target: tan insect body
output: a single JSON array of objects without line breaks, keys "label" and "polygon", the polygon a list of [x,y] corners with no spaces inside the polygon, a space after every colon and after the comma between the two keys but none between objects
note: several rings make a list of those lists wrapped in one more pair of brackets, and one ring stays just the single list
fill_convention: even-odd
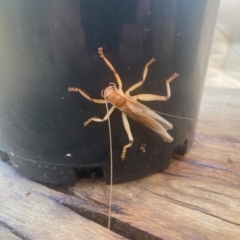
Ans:
[{"label": "tan insect body", "polygon": [[131,147],[133,143],[133,138],[127,118],[127,116],[131,118],[137,122],[149,128],[161,136],[164,141],[172,143],[173,139],[167,131],[173,128],[172,124],[149,108],[137,101],[139,100],[144,101],[167,101],[170,97],[171,93],[169,83],[180,74],[174,73],[166,82],[167,96],[162,96],[150,94],[140,94],[133,96],[130,95],[130,92],[141,86],[144,82],[147,76],[148,68],[152,63],[156,61],[155,59],[151,59],[145,66],[143,72],[143,77],[141,81],[137,83],[132,86],[124,93],[122,89],[122,83],[120,78],[114,68],[104,55],[103,53],[103,49],[99,47],[98,51],[100,56],[111,70],[112,70],[114,74],[118,84],[118,89],[114,83],[112,83],[106,89],[102,91],[102,96],[106,99],[93,99],[80,89],[76,88],[69,88],[68,91],[71,92],[78,92],[87,99],[96,103],[105,104],[107,101],[113,105],[102,120],[96,117],[91,118],[83,124],[84,126],[88,125],[91,121],[99,122],[103,122],[107,120],[116,107],[122,112],[122,116],[123,124],[127,133],[129,139],[129,143],[123,147],[121,158],[125,159],[127,148]]}]

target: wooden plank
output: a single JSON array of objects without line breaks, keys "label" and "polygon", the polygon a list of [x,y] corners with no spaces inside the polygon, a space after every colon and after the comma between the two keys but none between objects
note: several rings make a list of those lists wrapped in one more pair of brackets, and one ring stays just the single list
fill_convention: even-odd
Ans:
[{"label": "wooden plank", "polygon": [[5,225],[4,227],[4,223],[2,227],[0,223],[0,239],[13,240],[22,240],[22,238],[21,238],[16,235],[18,233],[13,232],[15,231],[7,228],[6,227]]},{"label": "wooden plank", "polygon": [[[118,235],[99,225],[81,216],[64,205],[60,199],[65,199],[66,202],[73,197],[62,194],[52,190],[46,187],[23,178],[18,175],[11,167],[0,161],[0,200],[0,223],[1,227],[0,232],[1,239],[9,239],[5,236],[10,236],[8,230],[15,234],[16,238],[18,237],[25,240],[46,239],[50,240],[65,239],[118,239],[123,238]],[[90,208],[86,201],[78,199],[77,198],[78,206],[83,212],[86,208]],[[101,206],[96,207],[100,210]],[[92,203],[92,209],[95,207]]]},{"label": "wooden plank", "polygon": [[202,101],[199,115],[199,119],[206,120],[211,120],[209,121],[199,121],[197,128],[197,133],[202,134],[206,136],[211,136],[216,139],[220,141],[225,141],[231,143],[240,142],[240,90],[230,89],[224,89],[206,88],[204,92]]}]

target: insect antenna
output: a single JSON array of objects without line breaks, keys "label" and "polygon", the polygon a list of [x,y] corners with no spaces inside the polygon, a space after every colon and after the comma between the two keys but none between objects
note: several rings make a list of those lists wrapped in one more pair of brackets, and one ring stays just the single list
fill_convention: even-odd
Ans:
[{"label": "insect antenna", "polygon": [[[112,201],[112,197],[113,187],[112,189],[113,181],[113,161],[112,146],[112,142],[111,127],[110,118],[108,118],[109,137],[110,156],[110,182],[109,199],[109,204],[108,221],[108,228],[110,231],[111,221],[111,215]],[[105,99],[105,103],[107,112],[109,111],[106,98],[103,99]]]},{"label": "insect antenna", "polygon": [[[152,109],[151,110],[157,113],[162,115],[171,117],[181,119],[192,121],[200,121],[205,122],[203,121],[210,122],[226,122],[226,120],[220,120],[204,119],[192,118],[179,116],[175,115],[169,114],[162,112]],[[135,103],[129,99],[125,98],[127,102],[128,101],[132,103]],[[229,122],[237,122],[237,120],[232,120]],[[141,108],[145,109],[143,107],[139,105],[138,107]],[[121,96],[122,98],[122,96],[117,93],[114,94]],[[141,101],[138,102],[142,103]],[[148,106],[143,105],[146,107]]]},{"label": "insect antenna", "polygon": [[[226,120],[220,120],[204,119],[192,118],[177,116],[178,115],[173,115],[169,114],[154,110],[151,111],[153,111],[162,115],[163,115],[175,118],[188,120],[191,121],[197,121],[206,122],[204,121],[209,122],[226,122]],[[238,122],[238,120],[228,120],[228,122]]]},{"label": "insect antenna", "polygon": [[[169,114],[154,110],[153,111],[162,115],[171,117],[175,118],[188,120],[193,121],[197,121],[200,119],[194,118],[182,117],[180,116]],[[205,119],[207,120],[200,120],[203,121],[212,121],[216,122],[216,120],[209,120]]]}]

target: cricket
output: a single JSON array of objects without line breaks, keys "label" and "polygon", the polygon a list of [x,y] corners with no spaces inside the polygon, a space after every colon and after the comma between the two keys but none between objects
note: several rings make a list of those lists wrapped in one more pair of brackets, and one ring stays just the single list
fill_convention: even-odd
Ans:
[{"label": "cricket", "polygon": [[127,150],[129,148],[132,146],[134,139],[131,132],[130,126],[128,121],[127,116],[131,118],[135,121],[142,125],[147,127],[158,134],[165,142],[171,142],[174,140],[170,134],[166,131],[172,129],[173,125],[165,119],[149,108],[139,102],[138,100],[143,101],[166,101],[170,98],[171,94],[170,86],[170,82],[179,76],[179,73],[174,73],[171,77],[166,80],[166,85],[167,95],[163,96],[150,94],[140,94],[132,96],[131,97],[130,93],[139,87],[145,82],[147,75],[149,66],[157,60],[153,58],[148,61],[143,70],[142,80],[138,82],[132,86],[125,92],[123,92],[122,87],[122,81],[118,74],[112,65],[109,61],[105,56],[103,52],[103,48],[99,46],[98,51],[100,56],[113,73],[118,84],[118,89],[115,83],[111,83],[105,90],[102,90],[101,94],[104,99],[93,99],[84,91],[78,88],[69,87],[68,92],[77,92],[81,94],[86,99],[95,103],[102,104],[110,103],[112,106],[106,114],[103,119],[97,117],[93,117],[83,123],[86,127],[91,121],[98,122],[103,122],[109,119],[115,108],[118,108],[122,113],[122,119],[124,127],[128,136],[129,142],[128,144],[124,145],[121,156],[121,159],[124,160],[126,156]]}]

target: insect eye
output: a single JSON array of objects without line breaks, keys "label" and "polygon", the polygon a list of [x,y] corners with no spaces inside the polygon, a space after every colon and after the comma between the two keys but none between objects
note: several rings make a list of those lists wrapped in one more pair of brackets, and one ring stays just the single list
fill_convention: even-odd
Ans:
[{"label": "insect eye", "polygon": [[104,93],[105,89],[101,91],[101,96],[104,97]]}]

